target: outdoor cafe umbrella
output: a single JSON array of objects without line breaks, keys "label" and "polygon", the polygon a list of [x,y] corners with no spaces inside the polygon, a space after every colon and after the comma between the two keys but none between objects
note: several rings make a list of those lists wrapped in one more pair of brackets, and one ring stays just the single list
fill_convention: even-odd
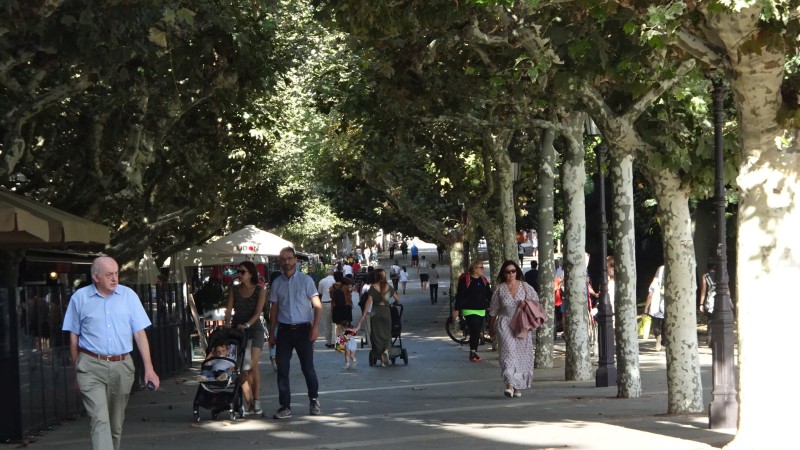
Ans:
[{"label": "outdoor cafe umbrella", "polygon": [[101,249],[110,243],[110,232],[107,227],[50,206],[38,203],[16,194],[0,190],[0,246],[22,248],[29,247],[95,247]]}]

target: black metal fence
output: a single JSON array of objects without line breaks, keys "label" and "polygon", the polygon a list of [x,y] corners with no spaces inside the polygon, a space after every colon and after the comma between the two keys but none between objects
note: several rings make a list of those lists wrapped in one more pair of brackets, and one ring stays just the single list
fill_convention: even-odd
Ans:
[{"label": "black metal fence", "polygon": [[[16,302],[3,302],[17,306],[4,311],[4,321],[7,325],[8,347],[0,357],[5,362],[2,370],[19,370],[17,374],[2,379],[18,379],[18,386],[5,386],[18,391],[20,408],[0,408],[0,420],[7,418],[18,426],[3,427],[0,441],[18,441],[52,427],[81,412],[82,406],[76,386],[69,350],[69,334],[61,331],[65,311],[73,290],[71,286],[36,284],[20,287],[15,296]],[[153,325],[146,330],[148,336],[153,364],[157,374],[162,378],[172,376],[191,366],[192,354],[190,336],[195,327],[188,311],[183,285],[178,283],[159,285],[130,285],[138,294]],[[142,387],[144,369],[135,344],[133,356],[136,366],[136,381],[133,390]]]},{"label": "black metal fence", "polygon": [[[190,367],[192,362],[192,352],[190,336],[195,327],[189,311],[187,300],[184,294],[183,284],[172,283],[160,285],[130,285],[137,292],[153,325],[146,330],[151,350],[151,356],[155,371],[161,378],[175,375]],[[134,344],[134,356],[136,364],[136,381],[135,386],[143,387],[143,367],[138,350]]]}]

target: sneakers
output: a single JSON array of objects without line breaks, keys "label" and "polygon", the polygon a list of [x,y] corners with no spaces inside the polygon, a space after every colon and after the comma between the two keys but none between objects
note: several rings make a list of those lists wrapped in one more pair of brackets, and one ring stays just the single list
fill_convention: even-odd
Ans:
[{"label": "sneakers", "polygon": [[521,395],[521,391],[518,389],[514,389],[513,392],[513,397],[519,398],[523,395]]},{"label": "sneakers", "polygon": [[225,381],[229,378],[229,374],[227,372],[223,372],[215,378],[218,381]]},{"label": "sneakers", "polygon": [[514,391],[513,388],[508,388],[503,391],[503,392],[505,396],[510,398],[514,395]]},{"label": "sneakers", "polygon": [[351,369],[350,368],[350,363],[348,362],[344,365],[344,369],[347,370]]},{"label": "sneakers", "polygon": [[321,411],[320,406],[318,399],[311,399],[310,404],[309,410],[309,414],[315,416],[320,415]]},{"label": "sneakers", "polygon": [[209,378],[203,375],[198,375],[196,379],[199,382],[205,382],[209,381]]},{"label": "sneakers", "polygon": [[480,362],[481,360],[481,359],[476,352],[472,351],[474,352],[470,352],[469,360],[472,362]]},{"label": "sneakers", "polygon": [[292,417],[292,413],[290,408],[286,407],[282,407],[277,410],[277,412],[273,415],[273,419],[279,420],[283,419],[287,419]]},{"label": "sneakers", "polygon": [[356,368],[357,364],[357,361],[354,357],[351,362],[351,368]]},{"label": "sneakers", "polygon": [[252,414],[257,415],[262,415],[263,413],[262,407],[259,399],[254,399],[253,401],[252,410]]},{"label": "sneakers", "polygon": [[382,364],[384,367],[388,367],[389,363],[389,356],[387,351],[384,351],[381,355],[381,360]]}]

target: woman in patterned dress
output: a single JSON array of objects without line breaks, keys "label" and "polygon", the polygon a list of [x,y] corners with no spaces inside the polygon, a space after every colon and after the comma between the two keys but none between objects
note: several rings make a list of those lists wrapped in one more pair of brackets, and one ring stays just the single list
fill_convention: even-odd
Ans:
[{"label": "woman in patterned dress", "polygon": [[533,340],[530,333],[521,338],[517,338],[510,326],[510,321],[517,309],[526,307],[525,300],[539,300],[534,288],[523,281],[522,271],[515,261],[507,260],[502,265],[497,278],[497,286],[491,300],[489,311],[490,316],[489,325],[489,334],[499,340],[499,361],[503,379],[505,386],[504,395],[508,397],[521,397],[521,390],[529,388],[533,379],[534,359],[534,353]]}]

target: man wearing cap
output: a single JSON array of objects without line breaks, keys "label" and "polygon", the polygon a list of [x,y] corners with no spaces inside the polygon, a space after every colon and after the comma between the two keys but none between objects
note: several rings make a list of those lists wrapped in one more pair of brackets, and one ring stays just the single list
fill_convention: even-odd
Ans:
[{"label": "man wearing cap", "polygon": [[118,264],[111,257],[99,257],[92,262],[91,271],[93,284],[77,290],[70,299],[61,330],[70,332],[70,355],[76,371],[76,380],[87,412],[91,419],[92,448],[96,450],[119,449],[126,407],[134,379],[134,363],[130,354],[135,339],[144,367],[144,382],[153,389],[158,389],[160,381],[153,368],[147,335],[143,329],[152,325],[136,293],[127,287],[118,284]]},{"label": "man wearing cap", "polygon": [[335,345],[335,329],[332,325],[332,314],[330,289],[335,284],[334,273],[334,267],[330,266],[327,270],[327,276],[321,280],[318,285],[318,290],[321,298],[322,306],[322,315],[319,333],[326,339],[326,348],[333,348]]}]

